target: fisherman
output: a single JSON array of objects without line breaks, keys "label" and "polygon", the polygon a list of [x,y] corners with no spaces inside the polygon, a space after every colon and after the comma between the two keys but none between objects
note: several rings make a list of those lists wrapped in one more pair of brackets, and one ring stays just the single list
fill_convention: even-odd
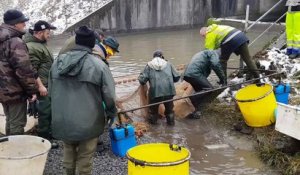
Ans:
[{"label": "fisherman", "polygon": [[286,6],[288,6],[288,10],[286,16],[286,29],[287,45],[287,49],[286,54],[292,59],[296,58],[300,56],[300,0],[287,0]]},{"label": "fisherman", "polygon": [[[93,49],[93,53],[108,65],[109,65],[108,60],[112,56],[114,56],[118,51],[119,53],[119,44],[117,40],[114,37],[110,36],[103,38],[102,35],[95,32],[96,42],[95,46]],[[60,54],[65,53],[69,51],[73,48],[75,47],[75,36],[72,36],[67,40],[62,48],[59,53]]]},{"label": "fisherman", "polygon": [[[194,89],[196,93],[205,90],[209,90],[214,88],[207,79],[210,74],[212,69],[215,72],[219,79],[219,84],[223,86],[227,84],[225,75],[223,71],[222,67],[220,63],[218,51],[214,50],[206,50],[199,52],[193,56],[191,61],[188,65],[184,73],[183,79],[189,83]],[[219,93],[217,90],[216,92],[208,93],[202,95],[192,96],[191,95],[190,99],[192,103],[195,108],[195,112],[189,115],[189,118],[198,119],[201,117],[201,110],[205,104],[209,103],[217,97]]]},{"label": "fisherman", "polygon": [[[150,87],[148,95],[149,101],[150,104],[172,99],[176,94],[174,83],[180,80],[180,76],[172,64],[165,59],[161,50],[158,50],[154,52],[152,61],[148,62],[143,72],[139,75],[138,79],[141,85],[145,85],[149,80]],[[175,118],[173,109],[174,105],[172,101],[163,103],[165,107],[165,111],[164,113],[166,117],[168,125],[175,125]],[[157,124],[158,116],[158,109],[159,105],[155,105],[150,107],[150,112],[149,122],[152,124]]]},{"label": "fisherman", "polygon": [[[49,74],[49,91],[52,103],[52,133],[54,137],[63,141],[64,145],[64,157],[63,159],[64,173],[68,175],[74,175],[77,167],[79,174],[90,175],[92,170],[93,155],[96,150],[98,138],[103,133],[105,125],[105,118],[106,116],[113,121],[116,115],[117,111],[115,103],[115,87],[113,78],[108,66],[98,58],[92,54],[92,49],[95,45],[95,38],[94,31],[85,26],[81,26],[76,32],[75,40],[76,46],[70,51],[64,54],[60,54],[54,62]],[[106,109],[102,104],[104,101]]]},{"label": "fisherman", "polygon": [[252,59],[249,52],[248,45],[249,40],[243,32],[237,29],[230,26],[222,25],[212,24],[207,27],[202,27],[200,30],[200,35],[204,37],[205,39],[205,48],[211,50],[215,50],[220,48],[221,50],[220,62],[221,64],[226,78],[227,76],[227,62],[229,59],[231,54],[234,53],[237,55],[239,55],[246,64],[248,68],[251,72],[252,74],[255,78],[259,78],[259,72],[257,71],[257,67],[253,60]]}]

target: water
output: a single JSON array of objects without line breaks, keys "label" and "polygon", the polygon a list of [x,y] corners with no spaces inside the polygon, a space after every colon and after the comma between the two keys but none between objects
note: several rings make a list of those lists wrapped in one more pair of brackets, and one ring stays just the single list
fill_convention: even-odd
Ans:
[{"label": "water", "polygon": [[[186,146],[191,152],[192,156],[190,161],[191,165],[191,175],[205,174],[203,175],[228,174],[278,174],[271,170],[262,163],[254,152],[250,141],[246,139],[230,136],[227,131],[223,131],[205,119],[204,115],[204,119],[196,120],[178,120],[175,127],[167,127],[164,121],[160,121],[160,125],[151,127],[150,131],[141,139],[141,142],[158,142],[173,143]],[[137,74],[143,69],[147,62],[151,60],[153,52],[157,49],[161,49],[164,53],[166,58],[175,65],[183,64],[187,64],[193,55],[204,49],[204,40],[199,36],[198,29],[157,32],[150,32],[142,34],[134,34],[116,37],[120,44],[120,53],[115,57],[109,60],[111,69],[114,76],[133,74]],[[250,52],[253,56],[257,51],[261,50],[266,43],[278,33],[271,32],[266,35],[250,48]],[[138,82],[126,84],[116,86],[118,96],[128,95],[138,87]],[[52,40],[49,45],[56,55],[66,39],[67,38]],[[228,63],[228,67],[238,67],[239,63],[238,57],[232,56]],[[204,145],[213,145],[224,144],[229,147],[218,149],[207,149]],[[247,34],[251,41],[263,31],[253,31]]]},{"label": "water", "polygon": [[[189,30],[172,31],[156,32],[150,32],[143,34],[135,34],[124,36],[116,37],[120,44],[120,53],[115,57],[109,60],[111,67],[112,72],[114,76],[125,75],[127,74],[138,73],[143,69],[147,62],[151,60],[154,50],[160,49],[164,52],[165,58],[166,58],[175,65],[183,64],[187,64],[189,62],[193,55],[200,51],[204,49],[204,39],[199,36],[199,29],[191,29]],[[261,50],[266,43],[278,33],[272,32],[265,35],[256,43],[250,48],[250,52],[253,56],[257,51]],[[57,39],[50,41],[49,45],[53,51],[55,56],[58,53],[66,38],[57,40]],[[231,58],[228,63],[228,67],[238,67],[238,57],[233,54]],[[252,40],[263,31],[254,31],[247,33],[248,37]]]}]

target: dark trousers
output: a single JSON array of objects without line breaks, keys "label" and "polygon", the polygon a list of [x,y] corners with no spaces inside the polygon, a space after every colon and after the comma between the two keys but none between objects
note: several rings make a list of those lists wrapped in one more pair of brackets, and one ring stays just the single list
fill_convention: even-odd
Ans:
[{"label": "dark trousers", "polygon": [[[165,112],[164,113],[166,116],[175,112],[173,110],[174,106],[173,101],[169,102],[163,103],[165,108]],[[156,103],[167,100],[173,99],[173,96],[166,96],[164,97],[159,97],[152,99],[149,100],[149,103],[152,104],[152,103]],[[158,115],[158,111],[159,105],[157,105],[149,107],[149,110],[150,114],[154,115]]]},{"label": "dark trousers", "polygon": [[39,136],[45,138],[50,139],[51,137],[51,122],[52,118],[51,113],[51,106],[50,97],[46,96],[38,96],[39,103],[38,106],[38,126],[37,131]]},{"label": "dark trousers", "polygon": [[[239,54],[242,60],[246,63],[247,67],[251,73],[255,78],[259,78],[259,72],[255,63],[252,59],[250,55],[248,47],[248,43],[244,43],[234,52],[238,54]],[[227,62],[231,54],[221,55],[220,62],[221,64],[226,77],[227,77]]]},{"label": "dark trousers", "polygon": [[[211,102],[219,95],[220,91],[215,91],[211,92],[199,95],[189,97],[192,103],[196,110],[200,110],[204,105]],[[206,77],[203,76],[198,78],[188,77],[184,77],[184,80],[191,84],[191,85],[194,89],[196,93],[202,91],[213,89],[213,87]]]},{"label": "dark trousers", "polygon": [[25,101],[23,102],[14,103],[10,104],[4,103],[2,104],[3,108],[6,118],[6,135],[20,135],[24,134],[24,128],[27,122],[27,115],[26,117],[27,109],[27,102]]}]

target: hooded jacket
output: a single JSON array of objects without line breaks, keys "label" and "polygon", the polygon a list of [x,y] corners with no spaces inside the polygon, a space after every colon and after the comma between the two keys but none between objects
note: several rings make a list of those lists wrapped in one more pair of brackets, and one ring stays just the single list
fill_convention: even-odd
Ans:
[{"label": "hooded jacket", "polygon": [[24,36],[24,40],[27,46],[29,51],[29,55],[32,65],[34,69],[37,73],[39,77],[46,88],[48,85],[48,79],[49,71],[52,65],[53,61],[53,57],[52,53],[48,49],[46,41],[42,41],[33,36],[31,33],[26,33]]},{"label": "hooded jacket", "polygon": [[[117,112],[115,104],[115,89],[113,77],[107,65],[94,56],[91,49],[77,45],[74,49],[58,56],[58,57],[54,62],[50,71],[49,82],[49,92],[51,97],[52,119],[52,126],[53,136],[56,138],[69,141],[81,141],[97,137],[104,132],[105,120],[105,115],[115,117]],[[106,112],[102,104],[102,103],[104,102],[106,106]]]},{"label": "hooded jacket", "polygon": [[35,81],[36,77],[29,59],[28,52],[26,45],[21,38],[24,33],[17,30],[12,26],[3,23],[0,27],[0,103],[11,103],[19,101],[23,101],[33,94],[37,92]]},{"label": "hooded jacket", "polygon": [[199,79],[203,78],[207,78],[210,74],[212,69],[214,71],[220,80],[221,85],[226,83],[226,78],[219,60],[219,56],[217,52],[216,51],[206,50],[198,53],[193,56],[191,61],[188,65],[184,73],[184,77],[189,77]]},{"label": "hooded jacket", "polygon": [[147,64],[143,72],[139,75],[138,79],[140,83],[140,84],[144,85],[149,81],[150,86],[149,93],[149,98],[152,99],[159,97],[172,96],[176,95],[176,93],[174,83],[178,81],[181,77],[172,64],[159,57],[155,57]]}]

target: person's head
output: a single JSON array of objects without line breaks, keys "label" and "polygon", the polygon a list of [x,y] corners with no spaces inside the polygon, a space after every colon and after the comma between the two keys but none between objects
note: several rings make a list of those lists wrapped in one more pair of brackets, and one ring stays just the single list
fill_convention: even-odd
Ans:
[{"label": "person's head", "polygon": [[8,25],[14,26],[18,31],[25,32],[26,23],[24,23],[30,20],[22,13],[22,12],[18,10],[13,9],[5,12],[3,18],[4,23]]},{"label": "person's head", "polygon": [[50,30],[55,30],[56,28],[56,27],[52,25],[45,21],[41,20],[40,20],[34,24],[33,34],[34,36],[42,41],[48,41],[50,37]]},{"label": "person's head", "polygon": [[160,50],[156,50],[153,54],[153,58],[159,57],[160,58],[164,59],[163,52]]},{"label": "person's head", "polygon": [[119,49],[119,45],[118,41],[114,38],[110,36],[109,36],[103,40],[103,45],[104,43],[108,56],[109,57],[115,55],[116,52],[119,52],[118,47]]},{"label": "person's head", "polygon": [[84,46],[92,49],[95,45],[95,42],[96,40],[94,31],[89,28],[86,26],[82,26],[78,28],[75,32],[76,33],[75,38],[75,43],[78,45]]},{"label": "person's head", "polygon": [[203,37],[205,37],[207,32],[207,27],[202,27],[200,30],[200,35]]}]

